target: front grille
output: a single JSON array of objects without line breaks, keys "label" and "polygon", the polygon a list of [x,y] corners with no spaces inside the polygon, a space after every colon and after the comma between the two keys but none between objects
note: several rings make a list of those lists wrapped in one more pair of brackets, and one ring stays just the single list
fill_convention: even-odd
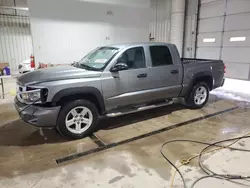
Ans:
[{"label": "front grille", "polygon": [[22,98],[20,93],[24,92],[25,90],[26,92],[26,88],[19,85],[21,83],[17,82],[17,97],[18,101],[22,102],[23,104],[24,102],[24,100]]}]

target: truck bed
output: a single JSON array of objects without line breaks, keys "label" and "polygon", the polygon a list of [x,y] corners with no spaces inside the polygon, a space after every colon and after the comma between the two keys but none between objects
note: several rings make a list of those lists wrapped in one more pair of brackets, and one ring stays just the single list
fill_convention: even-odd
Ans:
[{"label": "truck bed", "polygon": [[[183,66],[184,77],[183,80],[183,86],[189,85],[190,83],[190,79],[192,79],[195,75],[200,74],[205,74],[212,76],[213,80],[213,88],[211,89],[214,89],[221,86],[223,82],[224,72],[224,64],[222,60],[201,59],[188,58],[181,58],[181,62]],[[183,94],[184,96],[188,94],[185,93],[185,89],[184,87],[184,92]]]},{"label": "truck bed", "polygon": [[204,59],[200,59],[192,58],[181,58],[181,62],[184,64],[195,63],[215,63],[221,60]]}]

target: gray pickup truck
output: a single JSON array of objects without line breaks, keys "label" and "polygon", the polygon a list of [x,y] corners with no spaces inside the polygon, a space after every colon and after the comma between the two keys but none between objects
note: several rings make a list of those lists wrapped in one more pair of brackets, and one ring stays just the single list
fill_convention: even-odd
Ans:
[{"label": "gray pickup truck", "polygon": [[181,59],[175,45],[163,43],[138,43],[136,44],[126,44],[106,46],[98,48],[88,54],[78,62],[73,63],[72,66],[64,66],[37,70],[20,76],[17,80],[17,95],[15,99],[15,106],[21,118],[26,122],[34,125],[38,127],[47,128],[56,127],[60,133],[74,139],[78,139],[90,134],[95,130],[100,116],[105,116],[112,117],[158,107],[171,104],[177,98],[184,98],[186,105],[191,108],[201,108],[207,103],[209,95],[209,91],[223,85],[224,81],[224,63],[220,60],[190,59]]}]

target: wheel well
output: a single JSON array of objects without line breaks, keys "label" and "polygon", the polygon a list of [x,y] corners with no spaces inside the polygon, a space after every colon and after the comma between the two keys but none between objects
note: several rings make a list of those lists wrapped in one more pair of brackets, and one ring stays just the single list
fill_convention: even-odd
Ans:
[{"label": "wheel well", "polygon": [[214,89],[213,88],[213,78],[210,76],[201,76],[203,77],[199,77],[196,79],[195,80],[194,84],[198,83],[199,82],[204,82],[208,84],[210,90]]},{"label": "wheel well", "polygon": [[103,109],[102,109],[100,104],[97,98],[94,94],[74,94],[66,96],[65,96],[60,99],[56,104],[61,106],[68,102],[76,100],[81,99],[87,100],[91,102],[95,105],[97,109],[100,114],[103,114]]}]

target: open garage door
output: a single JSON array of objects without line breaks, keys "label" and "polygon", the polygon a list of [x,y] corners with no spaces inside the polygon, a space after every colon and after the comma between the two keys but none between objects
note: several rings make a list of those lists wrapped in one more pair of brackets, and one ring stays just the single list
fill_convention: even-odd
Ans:
[{"label": "open garage door", "polygon": [[226,76],[232,78],[250,80],[250,61],[249,57],[250,49],[250,0],[200,0],[199,11],[198,31],[197,44],[197,52],[196,54],[197,58],[202,58],[223,59],[227,67],[227,71]]}]

